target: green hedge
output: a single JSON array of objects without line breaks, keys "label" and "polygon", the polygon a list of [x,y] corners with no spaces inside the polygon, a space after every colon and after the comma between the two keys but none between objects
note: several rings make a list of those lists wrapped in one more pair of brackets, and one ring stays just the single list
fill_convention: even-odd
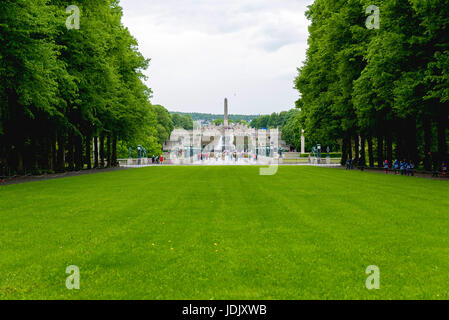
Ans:
[{"label": "green hedge", "polygon": [[[342,156],[342,154],[338,152],[330,152],[329,155],[330,158],[341,158]],[[304,153],[306,154],[301,154],[302,159],[303,158],[307,158],[309,157],[309,153]],[[326,158],[327,157],[327,153],[322,153],[321,156],[322,158]],[[311,153],[310,154],[311,156]]]}]

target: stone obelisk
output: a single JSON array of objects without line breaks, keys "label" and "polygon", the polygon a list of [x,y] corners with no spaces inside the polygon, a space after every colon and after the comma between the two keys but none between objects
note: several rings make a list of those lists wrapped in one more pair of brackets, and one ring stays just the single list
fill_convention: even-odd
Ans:
[{"label": "stone obelisk", "polygon": [[301,135],[301,154],[305,154],[305,139],[304,132],[306,131],[302,130]]},{"label": "stone obelisk", "polygon": [[224,127],[228,127],[228,102],[227,98],[225,98],[224,103]]}]

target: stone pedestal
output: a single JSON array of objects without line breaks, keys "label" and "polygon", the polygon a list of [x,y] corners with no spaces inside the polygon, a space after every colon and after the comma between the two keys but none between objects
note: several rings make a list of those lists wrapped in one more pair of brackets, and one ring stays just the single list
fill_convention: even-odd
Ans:
[{"label": "stone pedestal", "polygon": [[304,130],[302,130],[301,139],[301,154],[304,154],[305,152],[305,141]]}]

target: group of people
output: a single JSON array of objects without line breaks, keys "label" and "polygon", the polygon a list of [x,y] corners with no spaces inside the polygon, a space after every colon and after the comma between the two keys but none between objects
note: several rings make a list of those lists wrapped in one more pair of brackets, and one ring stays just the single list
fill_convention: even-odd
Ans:
[{"label": "group of people", "polygon": [[232,152],[226,151],[224,152],[215,152],[211,154],[212,153],[200,153],[196,155],[198,161],[200,161],[214,159],[217,161],[220,159],[224,161],[226,160],[228,161],[233,160],[237,162],[240,159],[244,158],[244,154],[242,153]]},{"label": "group of people", "polygon": [[[410,161],[404,160],[398,161],[396,158],[393,163],[392,168],[394,171],[395,175],[401,174],[400,175],[414,176],[415,172],[415,165],[413,161],[411,159]],[[390,168],[388,161],[389,160],[385,160],[384,163],[384,171],[387,175]]]},{"label": "group of people", "polygon": [[152,164],[163,164],[164,159],[162,155],[153,155],[152,158]]},{"label": "group of people", "polygon": [[[416,169],[415,163],[411,160],[401,160],[395,159],[391,166],[388,160],[384,160],[383,166],[385,174],[388,174],[391,168],[395,175],[399,175],[414,176]],[[444,159],[441,163],[441,167],[439,169],[435,165],[432,173],[432,177],[437,177],[440,171],[443,177],[447,176],[448,172],[448,167],[447,163]],[[354,159],[348,159],[346,162],[346,169],[350,170],[354,169],[357,161]],[[365,165],[363,164],[359,164],[359,167],[362,171]]]},{"label": "group of people", "polygon": [[448,168],[447,163],[446,161],[442,161],[441,170],[443,176],[447,176]]},{"label": "group of people", "polygon": [[[354,157],[353,159],[348,159],[346,162],[346,170],[350,170],[354,169],[355,166],[358,165],[359,169],[363,171],[366,165],[362,161],[362,159],[359,159],[359,163],[357,165],[357,161]],[[310,160],[309,158],[309,162],[310,164]]]}]

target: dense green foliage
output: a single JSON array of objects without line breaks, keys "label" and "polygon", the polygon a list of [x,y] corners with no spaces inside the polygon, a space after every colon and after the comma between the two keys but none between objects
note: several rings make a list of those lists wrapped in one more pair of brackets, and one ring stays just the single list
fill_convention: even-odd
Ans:
[{"label": "dense green foliage", "polygon": [[188,114],[181,115],[177,113],[171,113],[171,118],[175,129],[176,128],[182,128],[186,130],[192,130],[193,128],[193,121],[190,115]]},{"label": "dense green foliage", "polygon": [[[224,125],[224,119],[217,119],[213,120],[212,124],[213,124],[217,126],[222,125]],[[232,120],[229,120],[229,123],[232,123]]]},{"label": "dense green foliage", "polygon": [[[0,187],[2,221],[0,228],[0,299],[342,299],[449,299],[448,212],[447,181],[312,167],[280,166],[276,176],[259,176],[259,167],[241,166],[175,167],[170,166],[127,170]],[[67,290],[65,270],[70,264],[80,267],[80,290]],[[366,290],[365,283],[368,276],[365,271],[370,264],[380,267],[380,290]]]},{"label": "dense green foliage", "polygon": [[[142,72],[147,68],[149,62],[139,53],[136,41],[121,23],[122,11],[117,0],[76,1],[56,0],[2,0],[0,4],[0,176],[26,172],[59,171],[96,167],[113,166],[117,163],[117,145],[125,147],[148,143],[147,149],[159,150],[161,141],[166,138],[172,128],[160,107],[150,105],[151,90],[142,82],[145,78]],[[80,9],[80,29],[68,29],[65,22],[70,15],[65,12],[68,5],[77,5]]]},{"label": "dense green foliage", "polygon": [[[244,120],[236,120],[228,119],[228,124],[242,124],[246,126],[248,126],[248,123]],[[217,126],[225,124],[224,123],[224,119],[216,119],[211,123]]]},{"label": "dense green foliage", "polygon": [[[223,119],[223,114],[218,114],[196,113],[191,113],[175,112],[171,112],[171,114],[178,114],[182,116],[189,115],[193,121],[203,120],[212,123],[214,120],[219,119]],[[244,122],[249,122],[258,117],[257,115],[247,115],[229,114],[228,117],[229,120],[233,120],[235,122],[242,120],[246,121]]]},{"label": "dense green foliage", "polygon": [[139,127],[133,137],[118,142],[117,148],[118,158],[129,158],[129,148],[132,148],[131,156],[135,158],[137,156],[137,146],[140,145],[144,147],[147,152],[147,156],[156,155],[162,155],[162,145],[169,137],[174,127],[172,119],[168,111],[163,107],[159,105],[150,105],[148,110],[149,112],[148,116],[140,128]]},{"label": "dense green foliage", "polygon": [[[325,144],[341,144],[344,162],[349,156],[366,163],[365,149],[368,151],[368,160],[372,167],[377,160],[379,167],[384,159],[411,159],[416,163],[421,162],[428,170],[447,157],[447,133],[449,110],[449,9],[446,0],[388,0],[376,2],[361,0],[317,0],[308,8],[307,17],[311,20],[309,43],[305,64],[299,71],[295,84],[301,95],[301,123],[306,132],[306,139]],[[369,29],[365,26],[367,6],[375,4],[380,8],[380,29]]]},{"label": "dense green foliage", "polygon": [[[279,113],[273,113],[270,115],[264,115],[256,118],[251,121],[250,127],[258,129],[267,129],[280,128],[282,135],[282,139],[289,145],[297,150],[300,150],[301,145],[302,125],[300,119],[300,110],[299,105],[297,107],[288,111],[283,111]],[[310,149],[312,145],[312,141],[306,141],[306,149]]]},{"label": "dense green foliage", "polygon": [[290,110],[292,111],[284,111],[279,113],[275,113],[275,112],[270,115],[263,115],[256,118],[251,121],[250,126],[253,128],[260,129],[267,128],[265,129],[275,128],[279,128],[283,126],[287,121],[289,117],[291,117],[294,112],[295,114],[295,110]]}]

